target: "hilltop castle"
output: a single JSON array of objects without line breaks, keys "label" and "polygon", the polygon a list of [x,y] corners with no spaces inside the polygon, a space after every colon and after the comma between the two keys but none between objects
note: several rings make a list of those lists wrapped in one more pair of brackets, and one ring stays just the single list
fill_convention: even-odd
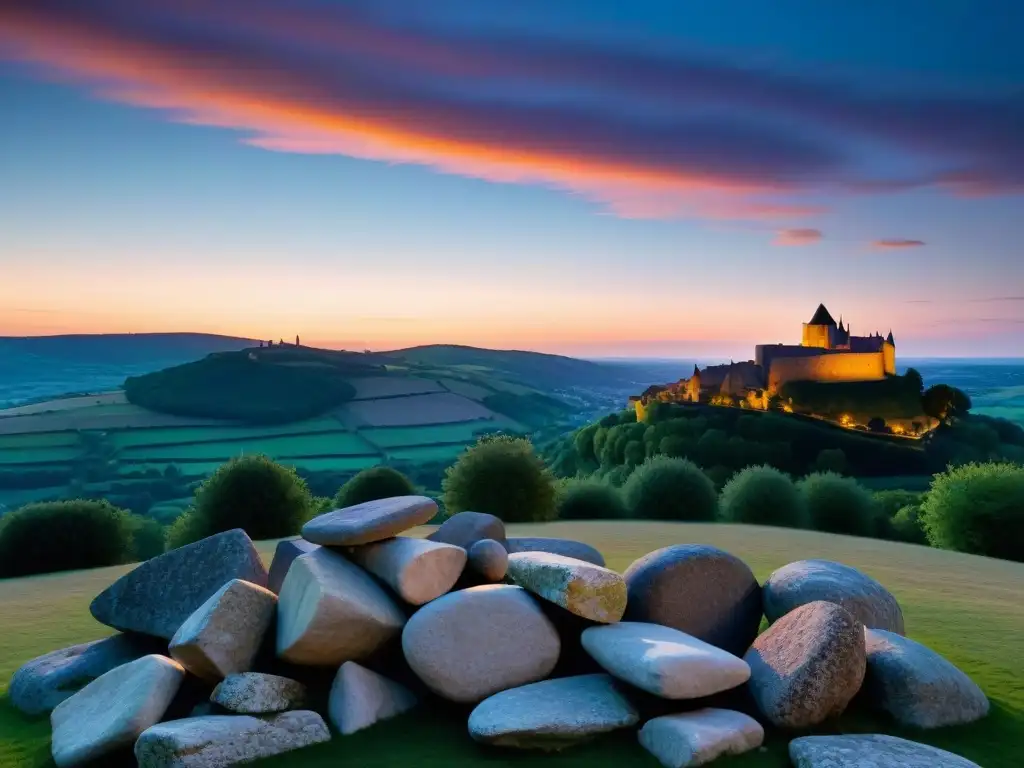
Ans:
[{"label": "hilltop castle", "polygon": [[796,381],[843,382],[879,380],[896,374],[894,337],[891,330],[886,338],[878,333],[866,336],[853,336],[849,324],[844,327],[842,317],[838,324],[823,304],[819,306],[810,321],[802,325],[802,343],[798,345],[764,344],[755,346],[754,360],[707,367],[702,370],[696,366],[691,377],[672,384],[651,386],[642,395],[629,398],[642,417],[644,404],[654,400],[684,402],[745,403],[745,407],[766,409],[769,396],[777,395],[785,383]]}]

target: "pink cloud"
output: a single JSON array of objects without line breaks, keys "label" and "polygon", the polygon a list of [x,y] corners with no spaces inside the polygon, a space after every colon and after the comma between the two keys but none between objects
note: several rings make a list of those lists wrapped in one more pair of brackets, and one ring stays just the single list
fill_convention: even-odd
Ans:
[{"label": "pink cloud", "polygon": [[925,241],[914,239],[906,239],[897,238],[893,239],[885,239],[877,240],[872,243],[872,247],[879,249],[899,249],[920,247],[925,245]]},{"label": "pink cloud", "polygon": [[787,229],[779,231],[774,241],[774,245],[787,246],[799,246],[817,243],[823,239],[823,234],[820,230],[811,228],[797,228],[793,229]]}]

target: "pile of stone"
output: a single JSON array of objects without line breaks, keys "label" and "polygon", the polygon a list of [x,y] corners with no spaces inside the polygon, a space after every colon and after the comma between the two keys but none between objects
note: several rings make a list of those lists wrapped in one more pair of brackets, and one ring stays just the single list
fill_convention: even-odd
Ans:
[{"label": "pile of stone", "polygon": [[[988,714],[988,699],[965,674],[933,651],[905,637],[901,607],[882,585],[851,567],[816,559],[793,563],[774,572],[762,587],[744,562],[714,547],[686,544],[667,547],[640,558],[622,575],[606,568],[600,552],[578,541],[507,537],[500,519],[468,511],[453,516],[424,540],[400,535],[435,516],[435,503],[412,495],[372,502],[323,514],[305,525],[301,539],[279,543],[269,573],[243,530],[225,532],[142,563],[93,600],[92,615],[121,634],[42,656],[16,672],[10,690],[12,704],[29,714],[51,713],[53,761],[61,768],[133,753],[142,768],[233,765],[329,741],[333,732],[343,737],[410,710],[432,695],[470,706],[467,735],[479,743],[509,748],[561,749],[610,731],[638,728],[638,742],[667,768],[699,765],[762,747],[767,726],[782,734],[812,728],[841,715],[856,697],[904,726],[934,728],[971,722]],[[926,745],[878,734],[800,737],[789,742],[793,765],[809,768],[852,766],[972,766],[969,760]],[[311,693],[316,681],[326,682],[324,702]],[[764,616],[771,626],[758,634]]]}]

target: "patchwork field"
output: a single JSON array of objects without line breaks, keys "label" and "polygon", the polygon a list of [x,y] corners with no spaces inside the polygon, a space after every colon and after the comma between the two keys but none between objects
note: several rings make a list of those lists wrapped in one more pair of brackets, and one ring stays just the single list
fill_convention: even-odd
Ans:
[{"label": "patchwork field", "polygon": [[[562,536],[584,540],[603,551],[610,567],[620,571],[646,552],[674,543],[695,542],[716,545],[744,559],[762,580],[775,568],[794,560],[816,556],[855,565],[887,585],[903,606],[909,635],[948,657],[978,682],[993,703],[990,716],[972,725],[932,731],[912,731],[855,711],[842,718],[843,732],[885,732],[938,746],[962,755],[987,768],[1019,768],[1024,725],[1024,605],[1019,598],[1024,588],[1024,565],[888,542],[772,528],[653,523],[570,523],[509,527],[512,535]],[[637,745],[635,734],[624,732],[555,754],[521,753],[478,747],[466,735],[466,710],[452,707],[421,707],[408,714],[349,737],[337,736],[329,743],[258,764],[291,768],[346,765],[373,768],[413,765],[429,768],[483,768],[487,766],[538,766],[554,768],[657,767],[657,762]],[[26,768],[50,767],[48,719],[26,719],[9,706],[4,693],[11,674],[25,661],[47,651],[111,634],[109,629],[95,622],[88,613],[89,600],[129,567],[121,567],[0,582],[0,613],[4,618],[4,632],[0,634],[0,766]],[[784,734],[770,734],[765,750],[714,763],[725,768],[789,767]],[[260,543],[260,550],[269,562],[274,544]],[[821,732],[835,731],[837,726],[822,726]],[[413,532],[418,536],[430,531],[424,527]]]},{"label": "patchwork field", "polygon": [[361,426],[376,427],[431,425],[471,421],[493,417],[493,412],[481,404],[450,392],[416,395],[401,398],[357,401],[349,402],[340,409]]}]

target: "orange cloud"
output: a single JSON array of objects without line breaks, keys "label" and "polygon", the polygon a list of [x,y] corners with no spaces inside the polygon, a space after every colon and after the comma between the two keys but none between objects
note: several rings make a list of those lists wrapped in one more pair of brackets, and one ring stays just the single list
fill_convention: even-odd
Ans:
[{"label": "orange cloud", "polygon": [[872,246],[877,249],[896,249],[920,247],[925,245],[925,241],[914,239],[881,239],[873,242]]},{"label": "orange cloud", "polygon": [[774,241],[774,244],[784,246],[796,246],[813,244],[818,242],[823,239],[823,234],[819,229],[805,228],[798,228],[796,229],[787,229],[779,231]]}]

